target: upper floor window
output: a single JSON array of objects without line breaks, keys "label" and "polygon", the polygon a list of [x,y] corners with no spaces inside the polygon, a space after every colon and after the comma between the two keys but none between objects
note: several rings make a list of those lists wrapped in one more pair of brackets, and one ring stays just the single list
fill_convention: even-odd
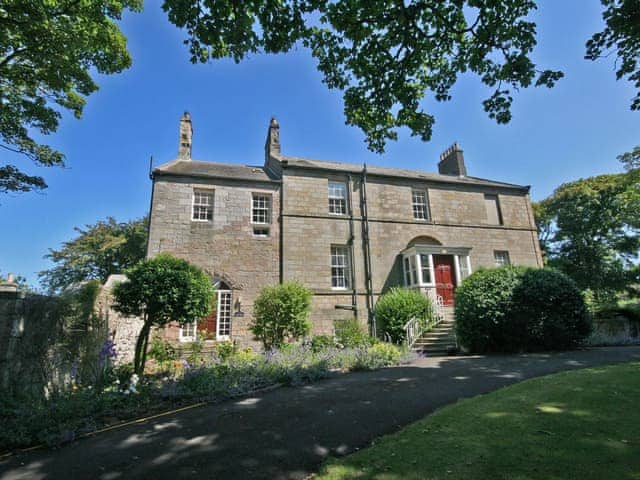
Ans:
[{"label": "upper floor window", "polygon": [[252,196],[252,223],[257,224],[271,224],[271,196],[266,194],[262,194],[254,193]]},{"label": "upper floor window", "polygon": [[349,248],[346,246],[335,246],[331,246],[331,286],[335,289],[346,289],[350,288],[350,277],[351,273]]},{"label": "upper floor window", "polygon": [[496,266],[503,266],[510,265],[510,261],[509,252],[507,251],[500,251],[496,250],[495,252],[494,250],[494,257]]},{"label": "upper floor window", "polygon": [[412,190],[412,206],[414,219],[421,220],[428,220],[429,218],[428,214],[427,197],[426,191],[422,190]]},{"label": "upper floor window", "polygon": [[346,214],[346,199],[347,195],[346,190],[346,183],[342,182],[336,182],[330,181],[328,185],[329,214],[337,214],[342,215]]},{"label": "upper floor window", "polygon": [[485,194],[484,199],[487,216],[488,223],[494,225],[502,225],[503,223],[499,202],[498,195],[490,194]]},{"label": "upper floor window", "polygon": [[194,190],[193,197],[192,220],[197,221],[211,221],[213,217],[213,210],[214,194],[213,190]]}]

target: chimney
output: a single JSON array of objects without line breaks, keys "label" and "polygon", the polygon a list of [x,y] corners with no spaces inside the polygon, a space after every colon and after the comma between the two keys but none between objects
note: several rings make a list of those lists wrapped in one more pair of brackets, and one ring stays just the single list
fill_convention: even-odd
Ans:
[{"label": "chimney", "polygon": [[467,175],[463,152],[456,142],[453,145],[443,152],[440,156],[440,160],[438,164],[438,169],[439,173],[444,175],[463,176]]},{"label": "chimney", "polygon": [[265,154],[267,162],[271,156],[280,156],[281,151],[280,147],[279,132],[279,125],[277,119],[274,117],[272,117],[269,124],[268,133],[266,140],[265,147]]},{"label": "chimney", "polygon": [[183,115],[180,120],[179,145],[178,158],[182,160],[191,160],[192,140],[193,132],[191,118],[189,113],[185,111]]}]

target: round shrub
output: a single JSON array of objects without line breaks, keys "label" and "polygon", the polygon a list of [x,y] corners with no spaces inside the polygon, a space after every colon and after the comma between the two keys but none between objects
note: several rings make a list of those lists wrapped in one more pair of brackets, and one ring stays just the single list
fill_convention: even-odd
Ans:
[{"label": "round shrub", "polygon": [[431,305],[429,299],[418,290],[402,288],[392,288],[390,291],[382,295],[376,304],[374,312],[375,317],[379,324],[383,333],[388,334],[393,342],[399,343],[404,340],[405,335],[404,326],[414,316],[419,319],[426,321],[431,309]]},{"label": "round shrub", "polygon": [[253,309],[255,319],[250,327],[256,338],[262,342],[265,350],[281,347],[287,339],[295,339],[303,337],[309,333],[311,326],[308,317],[311,307],[312,292],[301,283],[293,281],[264,287],[254,302]]},{"label": "round shrub", "polygon": [[363,346],[369,346],[377,343],[377,339],[368,334],[358,320],[354,319],[340,319],[334,321],[334,327],[336,343],[345,348],[355,348]]},{"label": "round shrub", "polygon": [[554,350],[574,348],[578,345],[591,333],[592,325],[586,304],[580,291],[573,280],[563,273],[555,270],[547,269],[530,269],[525,272],[513,294],[511,317],[516,321],[526,324],[527,328],[526,339],[528,343],[523,348],[527,350]]},{"label": "round shrub", "polygon": [[508,314],[511,309],[511,305],[513,293],[526,269],[521,267],[508,266],[494,269],[479,269],[470,276],[456,289],[455,300],[456,334],[459,342],[467,349],[473,352],[483,353],[493,351],[511,351],[518,350],[518,337],[523,336],[524,330],[521,325],[511,324]]},{"label": "round shrub", "polygon": [[575,347],[588,336],[591,330],[590,318],[582,295],[572,280],[556,270],[507,266],[494,269],[481,269],[466,279],[456,292],[455,302],[456,332],[459,343],[469,351],[481,353],[488,352],[504,352],[564,349]]}]

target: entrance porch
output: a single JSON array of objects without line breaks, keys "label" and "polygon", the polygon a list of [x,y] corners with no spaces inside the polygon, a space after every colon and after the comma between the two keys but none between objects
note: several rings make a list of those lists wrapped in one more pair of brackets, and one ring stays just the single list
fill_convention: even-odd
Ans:
[{"label": "entrance porch", "polygon": [[432,300],[434,304],[440,303],[445,306],[453,306],[455,289],[471,273],[470,248],[466,247],[449,247],[441,245],[415,243],[401,252],[402,258],[404,283],[406,287],[419,289]]}]

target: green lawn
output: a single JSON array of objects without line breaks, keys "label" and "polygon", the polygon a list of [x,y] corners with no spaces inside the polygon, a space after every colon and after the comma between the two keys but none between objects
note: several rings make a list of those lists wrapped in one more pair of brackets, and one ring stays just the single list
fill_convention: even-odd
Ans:
[{"label": "green lawn", "polygon": [[369,479],[390,480],[401,479],[494,480],[585,479],[640,480],[640,362],[566,372],[530,380],[444,408],[397,433],[377,440],[372,447],[340,459],[332,459],[324,465],[317,479]]}]

